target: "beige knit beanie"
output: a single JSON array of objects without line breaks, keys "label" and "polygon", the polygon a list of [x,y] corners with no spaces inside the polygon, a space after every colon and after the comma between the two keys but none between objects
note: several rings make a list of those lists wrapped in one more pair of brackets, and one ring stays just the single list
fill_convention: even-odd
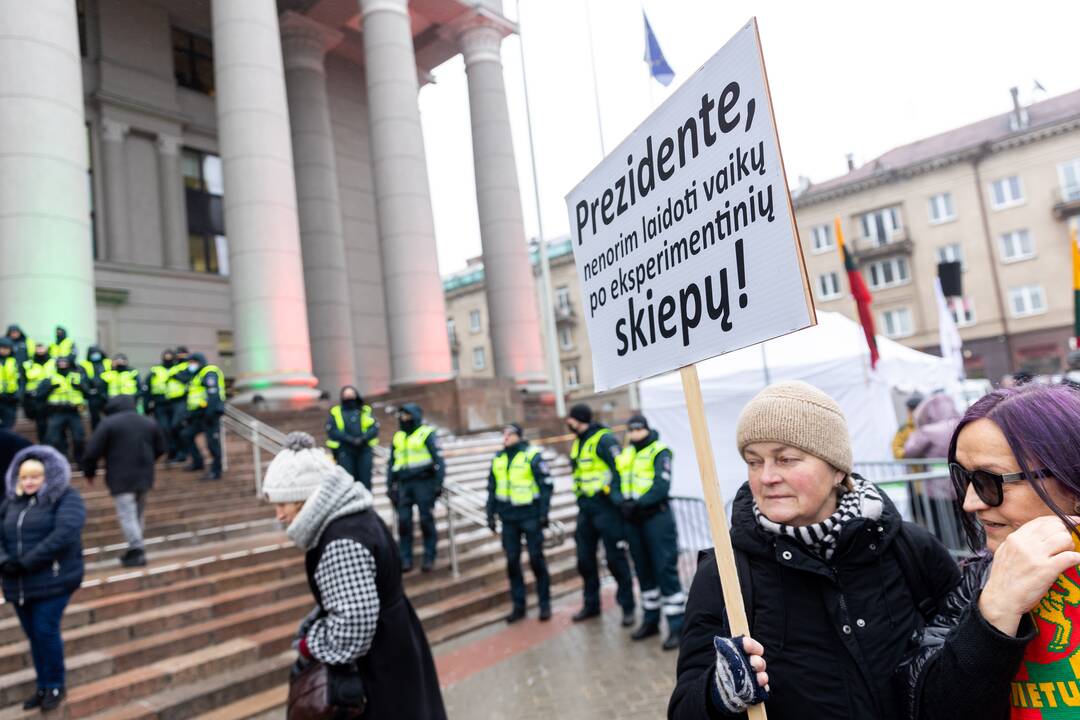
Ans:
[{"label": "beige knit beanie", "polygon": [[322,448],[317,447],[312,436],[303,432],[291,432],[286,436],[283,449],[276,455],[267,468],[262,485],[263,496],[271,503],[304,502],[317,490],[324,479],[335,472],[335,463]]},{"label": "beige knit beanie", "polygon": [[835,468],[849,474],[852,469],[853,459],[849,433],[845,417],[838,404],[824,392],[802,381],[785,381],[768,386],[756,395],[744,408],[739,418],[737,429],[737,445],[741,455],[749,444],[760,442],[773,442],[786,444],[800,449],[825,461]]}]

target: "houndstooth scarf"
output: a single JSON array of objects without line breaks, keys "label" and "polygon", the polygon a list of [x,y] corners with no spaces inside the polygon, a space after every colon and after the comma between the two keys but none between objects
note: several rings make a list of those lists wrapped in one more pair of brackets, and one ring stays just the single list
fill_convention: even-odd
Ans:
[{"label": "houndstooth scarf", "polygon": [[857,475],[852,475],[853,490],[841,490],[836,511],[823,521],[805,526],[792,526],[772,521],[763,515],[755,502],[753,508],[755,518],[759,526],[769,533],[788,536],[799,541],[814,553],[827,560],[831,560],[840,534],[844,526],[851,521],[860,517],[875,521],[882,515],[883,505],[881,494],[876,487]]},{"label": "houndstooth scarf", "polygon": [[316,546],[324,530],[332,521],[344,516],[359,512],[373,506],[373,495],[360,483],[355,481],[349,473],[339,466],[334,466],[334,472],[323,479],[317,491],[307,500],[286,531],[289,538],[299,547],[306,551]]}]

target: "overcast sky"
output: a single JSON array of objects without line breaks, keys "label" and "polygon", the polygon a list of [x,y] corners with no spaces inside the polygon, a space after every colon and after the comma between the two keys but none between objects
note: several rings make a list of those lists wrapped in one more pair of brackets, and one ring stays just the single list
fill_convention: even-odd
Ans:
[{"label": "overcast sky", "polygon": [[[753,15],[757,15],[789,183],[794,186],[802,175],[818,182],[843,173],[849,151],[860,165],[889,149],[1011,108],[1009,88],[1015,85],[1029,102],[1080,88],[1077,30],[1080,26],[1080,3],[1046,1],[969,3],[917,0],[904,3],[708,0],[521,0],[520,20],[524,39],[545,237],[552,238],[569,230],[564,197],[602,157],[589,53],[586,8],[590,11],[604,143],[609,152],[678,86],[720,48]],[[476,211],[467,86],[460,55],[433,71],[437,82],[420,93],[441,271],[445,274],[461,268],[482,250]],[[529,156],[518,37],[505,40],[502,51],[527,234],[538,234]],[[649,78],[643,59],[642,4],[676,78],[667,89]],[[504,0],[506,16],[516,18],[516,0]],[[1033,91],[1036,79],[1046,88],[1046,94]]]}]

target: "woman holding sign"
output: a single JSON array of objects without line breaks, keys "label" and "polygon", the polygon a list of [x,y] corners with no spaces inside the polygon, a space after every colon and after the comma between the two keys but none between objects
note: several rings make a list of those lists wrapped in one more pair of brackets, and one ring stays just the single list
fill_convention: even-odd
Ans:
[{"label": "woman holding sign", "polygon": [[969,717],[982,720],[1080,717],[1080,560],[1080,541],[1075,531],[1080,509],[1080,393],[1067,386],[1028,385],[1018,389],[1002,389],[985,396],[969,409],[954,432],[949,451],[950,467],[970,546],[981,554],[964,567],[962,582],[947,599],[941,614],[922,632],[920,646],[901,673],[909,685],[910,718],[926,719]]},{"label": "woman holding sign", "polygon": [[914,633],[957,583],[959,574],[948,552],[923,529],[904,522],[886,495],[851,471],[853,462],[847,422],[835,400],[802,381],[768,386],[745,407],[738,422],[737,442],[748,468],[748,481],[734,497],[731,534],[752,638],[731,638],[715,559],[710,551],[702,559],[689,594],[677,669],[678,679],[667,713],[671,720],[736,717],[764,697],[770,720],[817,718],[904,718],[904,695],[892,680]]}]

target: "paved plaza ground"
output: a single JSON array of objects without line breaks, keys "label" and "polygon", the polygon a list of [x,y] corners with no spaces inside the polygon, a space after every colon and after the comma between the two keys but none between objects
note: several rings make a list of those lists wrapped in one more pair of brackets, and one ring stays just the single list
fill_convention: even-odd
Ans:
[{"label": "paved plaza ground", "polygon": [[449,720],[551,720],[587,720],[617,717],[629,720],[663,718],[673,685],[677,652],[662,652],[659,637],[634,643],[620,623],[621,614],[608,591],[604,596],[605,610],[602,617],[582,624],[573,624],[569,618],[580,607],[580,596],[576,594],[556,602],[552,622],[538,623],[535,608],[530,609],[530,618],[512,626],[496,625],[434,648]]}]

